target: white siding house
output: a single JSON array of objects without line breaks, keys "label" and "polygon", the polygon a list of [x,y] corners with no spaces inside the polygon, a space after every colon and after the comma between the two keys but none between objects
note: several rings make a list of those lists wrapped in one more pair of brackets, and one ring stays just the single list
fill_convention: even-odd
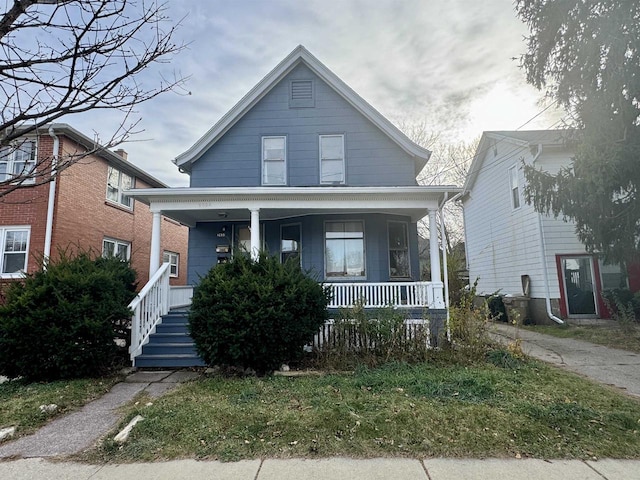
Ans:
[{"label": "white siding house", "polygon": [[572,152],[565,142],[566,130],[543,130],[539,131],[502,131],[484,132],[472,163],[462,194],[468,267],[471,282],[478,280],[477,292],[482,295],[496,293],[513,296],[523,295],[523,276],[529,277],[530,313],[531,320],[540,323],[552,321],[559,323],[568,318],[581,317],[605,317],[609,315],[601,298],[602,289],[620,287],[626,280],[619,267],[603,265],[596,256],[587,253],[583,244],[577,239],[574,223],[538,213],[525,201],[523,192],[525,183],[523,164],[533,165],[553,174],[571,163]]}]

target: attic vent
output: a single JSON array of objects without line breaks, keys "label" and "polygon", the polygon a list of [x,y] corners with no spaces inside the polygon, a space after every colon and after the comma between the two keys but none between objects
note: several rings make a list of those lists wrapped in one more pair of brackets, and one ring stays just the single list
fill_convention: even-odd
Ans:
[{"label": "attic vent", "polygon": [[312,80],[292,80],[290,84],[290,89],[289,106],[293,108],[314,107],[314,86]]}]

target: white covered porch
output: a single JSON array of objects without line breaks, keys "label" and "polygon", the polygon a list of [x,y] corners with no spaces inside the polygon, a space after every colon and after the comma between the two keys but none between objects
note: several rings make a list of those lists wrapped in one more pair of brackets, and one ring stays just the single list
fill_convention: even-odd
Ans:
[{"label": "white covered porch", "polygon": [[459,188],[448,186],[407,186],[403,187],[262,187],[141,189],[130,191],[131,195],[148,204],[153,215],[150,261],[150,280],[131,305],[134,310],[132,330],[132,358],[139,353],[161,317],[172,308],[189,306],[194,286],[169,287],[166,266],[160,264],[162,252],[160,242],[163,215],[192,227],[201,222],[216,222],[223,218],[229,220],[248,221],[250,233],[250,252],[254,258],[258,255],[261,244],[261,222],[310,214],[326,214],[364,212],[395,214],[409,216],[413,222],[428,216],[431,235],[429,244],[431,281],[400,281],[378,282],[354,281],[326,282],[333,288],[333,296],[328,308],[334,309],[352,306],[358,302],[363,302],[365,308],[377,308],[391,305],[400,308],[418,308],[442,311],[448,307],[447,277],[445,251],[440,249],[438,232],[443,231],[441,209],[446,200],[458,192]]}]

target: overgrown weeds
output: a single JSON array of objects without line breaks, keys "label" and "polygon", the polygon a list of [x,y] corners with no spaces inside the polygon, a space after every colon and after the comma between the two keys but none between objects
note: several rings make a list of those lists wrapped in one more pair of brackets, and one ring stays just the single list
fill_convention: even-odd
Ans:
[{"label": "overgrown weeds", "polygon": [[491,317],[486,301],[477,306],[474,302],[476,295],[476,283],[460,297],[458,304],[451,306],[449,323],[450,333],[450,348],[455,351],[459,360],[465,360],[469,362],[483,361],[492,344],[489,334],[489,326]]},{"label": "overgrown weeds", "polygon": [[603,293],[603,299],[605,304],[612,315],[612,319],[616,321],[623,330],[628,333],[635,333],[640,322],[640,292],[633,293],[626,289],[615,289]]},{"label": "overgrown weeds", "polygon": [[391,307],[372,309],[366,309],[361,301],[353,307],[342,309],[330,328],[324,343],[317,348],[316,355],[317,367],[340,370],[362,366],[373,367],[393,361],[413,363],[424,361],[428,357],[429,343],[429,327],[427,322],[421,320],[407,321],[406,313],[402,310]]}]

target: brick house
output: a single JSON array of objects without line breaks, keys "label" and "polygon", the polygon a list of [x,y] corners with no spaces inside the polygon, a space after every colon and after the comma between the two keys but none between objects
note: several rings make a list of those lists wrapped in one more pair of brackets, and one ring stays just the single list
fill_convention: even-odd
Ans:
[{"label": "brick house", "polygon": [[[127,188],[167,188],[164,184],[128,161],[126,152],[98,148],[96,152],[63,169],[56,177],[56,181],[15,190],[0,199],[0,280],[19,278],[23,273],[36,271],[44,254],[55,258],[59,250],[82,248],[100,252],[104,255],[119,255],[128,259],[138,274],[138,281],[140,288],[148,281],[149,273],[152,215],[148,206],[126,194]],[[47,161],[57,155],[60,162],[72,155],[94,149],[95,141],[68,125],[56,123],[49,125],[25,137],[19,148],[0,157],[0,182],[9,180],[13,172],[22,171],[23,162]],[[162,216],[161,260],[171,262],[171,285],[184,285],[186,280],[188,228],[175,221]]]}]

